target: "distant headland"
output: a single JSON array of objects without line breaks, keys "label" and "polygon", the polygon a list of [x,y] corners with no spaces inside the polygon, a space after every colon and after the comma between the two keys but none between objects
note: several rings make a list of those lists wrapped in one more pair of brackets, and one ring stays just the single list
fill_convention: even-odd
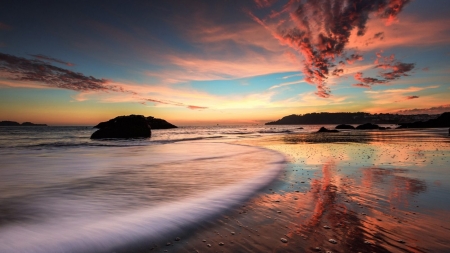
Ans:
[{"label": "distant headland", "polygon": [[275,121],[266,123],[265,125],[281,125],[312,124],[362,124],[366,123],[381,124],[398,124],[415,122],[420,121],[425,121],[439,118],[440,114],[434,115],[423,114],[409,115],[390,114],[388,113],[373,114],[362,112],[341,112],[333,113],[323,112],[321,113],[311,113],[296,115],[295,114],[287,116]]},{"label": "distant headland", "polygon": [[0,126],[47,126],[47,124],[37,124],[29,122],[25,122],[21,124],[17,122],[13,121],[0,121]]}]

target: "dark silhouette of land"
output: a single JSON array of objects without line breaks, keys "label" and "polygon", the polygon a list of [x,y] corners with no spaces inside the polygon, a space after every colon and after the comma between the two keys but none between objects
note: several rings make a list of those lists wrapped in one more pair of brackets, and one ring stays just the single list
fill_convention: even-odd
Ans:
[{"label": "dark silhouette of land", "polygon": [[13,121],[0,121],[0,126],[48,126],[45,124],[37,124],[29,122],[25,122],[21,124],[17,122]]},{"label": "dark silhouette of land", "polygon": [[413,115],[385,114],[373,114],[362,112],[358,112],[352,113],[348,112],[344,112],[332,113],[324,112],[322,113],[311,113],[300,115],[295,114],[283,117],[283,118],[276,121],[266,123],[266,125],[284,125],[307,124],[363,124],[367,123],[380,124],[399,124],[411,122],[421,121],[425,121],[435,119],[440,115],[417,114]]},{"label": "dark silhouette of land", "polygon": [[450,127],[450,112],[445,112],[437,118],[436,119],[432,119],[425,121],[418,121],[411,123],[401,123],[399,128],[435,128],[446,127]]}]

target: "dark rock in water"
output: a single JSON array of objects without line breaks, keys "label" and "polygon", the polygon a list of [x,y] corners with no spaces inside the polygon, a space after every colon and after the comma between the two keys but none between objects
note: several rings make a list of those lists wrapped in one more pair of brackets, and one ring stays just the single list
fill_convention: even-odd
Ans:
[{"label": "dark rock in water", "polygon": [[21,125],[17,122],[11,121],[1,121],[0,124],[0,126],[19,126]]},{"label": "dark rock in water", "polygon": [[420,121],[412,123],[400,123],[398,128],[435,128],[446,127],[450,127],[450,112],[445,112],[437,118],[435,119],[431,119],[427,121],[424,122]]},{"label": "dark rock in water", "polygon": [[100,128],[92,134],[91,139],[117,138],[142,138],[140,137],[149,138],[151,135],[151,130],[149,125],[145,117],[141,115],[131,115],[127,116],[120,116],[105,122],[102,122],[93,128]]},{"label": "dark rock in water", "polygon": [[335,129],[354,129],[356,128],[350,125],[342,124],[337,126],[336,125]]},{"label": "dark rock in water", "polygon": [[356,129],[361,130],[368,130],[379,129],[380,127],[378,125],[370,123],[365,123],[367,124],[360,125],[356,127]]},{"label": "dark rock in water", "polygon": [[316,132],[318,133],[322,133],[326,132],[335,133],[340,131],[337,130],[330,130],[324,127],[322,127]]},{"label": "dark rock in water", "polygon": [[176,128],[178,127],[170,123],[165,120],[157,118],[155,118],[151,116],[148,117],[146,117],[146,119],[148,122],[152,130],[153,129],[167,129]]}]

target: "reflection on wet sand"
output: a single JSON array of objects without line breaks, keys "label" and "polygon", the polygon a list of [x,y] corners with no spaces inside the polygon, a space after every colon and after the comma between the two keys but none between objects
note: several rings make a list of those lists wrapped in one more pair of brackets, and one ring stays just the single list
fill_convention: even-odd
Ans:
[{"label": "reflection on wet sand", "polygon": [[284,153],[290,162],[277,181],[265,189],[261,194],[244,205],[217,219],[194,230],[187,240],[173,248],[163,246],[157,249],[181,252],[438,252],[450,252],[450,206],[447,201],[450,197],[450,141],[431,135],[428,142],[422,133],[408,135],[412,136],[421,135],[417,138],[403,137],[377,136],[367,132],[365,142],[335,142],[305,141],[305,135],[289,135],[280,139],[276,138],[250,141],[246,144],[259,145]]}]

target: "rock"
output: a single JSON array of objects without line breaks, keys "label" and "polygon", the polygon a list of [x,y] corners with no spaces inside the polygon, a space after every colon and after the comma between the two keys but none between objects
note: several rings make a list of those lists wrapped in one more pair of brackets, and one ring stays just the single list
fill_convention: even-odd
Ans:
[{"label": "rock", "polygon": [[363,124],[356,127],[356,129],[361,130],[368,130],[379,129],[379,126],[375,124],[369,123],[365,123],[367,124]]},{"label": "rock", "polygon": [[[431,119],[427,121],[423,122],[420,121],[412,123],[400,123],[398,128],[435,128],[446,127],[450,127],[450,112],[445,112],[437,118],[435,119]],[[449,130],[449,135],[450,133],[450,128]]]},{"label": "rock", "polygon": [[286,243],[289,241],[285,238],[281,238],[281,240],[280,238],[281,242]]},{"label": "rock", "polygon": [[165,120],[157,118],[155,118],[151,116],[147,117],[146,118],[146,119],[152,130],[157,129],[167,129],[176,128],[178,127],[170,123]]},{"label": "rock", "polygon": [[334,239],[329,239],[328,241],[333,244],[337,244],[337,241]]},{"label": "rock", "polygon": [[17,122],[11,121],[1,121],[0,124],[0,126],[19,126],[21,125]]},{"label": "rock", "polygon": [[350,125],[342,124],[339,125],[338,125],[334,128],[337,129],[354,129],[356,128]]},{"label": "rock", "polygon": [[219,245],[222,246],[225,244],[223,242],[219,242]]},{"label": "rock", "polygon": [[93,128],[100,128],[91,135],[91,139],[117,138],[147,138],[151,137],[151,130],[149,125],[145,117],[141,115],[130,115],[128,116],[119,116],[115,118],[108,121],[99,123],[99,124]]},{"label": "rock", "polygon": [[336,132],[340,132],[337,130],[330,130],[324,127],[321,127],[317,132],[317,133],[330,132],[331,134],[331,132],[335,133]]}]

